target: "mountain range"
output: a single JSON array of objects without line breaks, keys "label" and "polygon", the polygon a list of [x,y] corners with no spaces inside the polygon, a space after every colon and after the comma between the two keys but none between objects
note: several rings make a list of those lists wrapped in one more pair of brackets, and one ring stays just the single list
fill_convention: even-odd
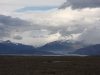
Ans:
[{"label": "mountain range", "polygon": [[78,42],[80,41],[73,42],[69,40],[65,41],[56,41],[48,43],[47,44],[43,46],[38,48],[38,50],[45,51],[73,51],[80,48],[85,47],[86,47],[85,43],[84,45],[83,42]]},{"label": "mountain range", "polygon": [[100,44],[92,45],[87,45],[85,44],[81,41],[82,42],[78,41],[74,41],[74,42],[69,40],[65,41],[56,41],[48,43],[43,46],[36,48],[30,45],[26,45],[18,43],[14,43],[9,40],[5,41],[0,41],[0,54],[26,54],[41,55],[55,55],[57,54],[50,52],[53,51],[69,51],[68,54],[72,54],[87,55],[100,55]]},{"label": "mountain range", "polygon": [[0,54],[32,54],[36,55],[34,54],[39,55],[50,55],[55,54],[50,52],[44,51],[39,51],[32,46],[28,45],[26,45],[18,43],[14,43],[8,40],[6,41],[1,41],[0,44]]}]

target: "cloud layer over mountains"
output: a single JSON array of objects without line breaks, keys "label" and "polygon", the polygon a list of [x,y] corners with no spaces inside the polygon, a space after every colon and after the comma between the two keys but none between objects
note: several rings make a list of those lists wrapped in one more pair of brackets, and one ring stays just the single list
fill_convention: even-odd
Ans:
[{"label": "cloud layer over mountains", "polygon": [[[100,1],[98,0],[78,0],[63,0],[63,2],[60,0],[58,2],[58,3],[53,3],[52,5],[52,1],[47,5],[56,6],[59,8],[53,8],[49,10],[41,11],[43,10],[32,10],[17,12],[17,10],[24,8],[30,7],[30,6],[23,3],[23,4],[17,2],[17,5],[13,5],[10,7],[9,6],[11,4],[16,2],[10,0],[11,3],[10,4],[5,2],[5,0],[1,2],[0,3],[2,4],[2,8],[5,7],[6,9],[0,10],[0,39],[9,39],[14,41],[17,40],[23,42],[27,40],[28,40],[26,43],[28,42],[29,43],[32,44],[34,43],[36,43],[37,40],[41,40],[40,44],[42,41],[44,44],[44,40],[48,42],[55,40],[57,40],[61,38],[68,39],[80,40],[80,41],[84,40],[85,43],[92,43],[97,44],[95,43],[100,43],[100,37],[99,33],[100,29]],[[37,2],[37,6],[40,7],[39,5],[44,6],[46,2],[43,0],[42,4]],[[41,39],[39,38],[33,38],[33,36],[39,36],[37,37],[44,36],[48,37],[48,38],[42,37]],[[7,8],[4,6],[6,6],[8,5],[8,9],[10,9],[11,8],[11,10],[10,10],[7,13]],[[29,0],[29,5],[32,1],[33,0]],[[12,9],[12,6],[17,7]],[[33,4],[33,9],[34,7],[34,2]],[[34,41],[33,42],[30,43],[30,42],[30,41]],[[19,5],[18,7],[16,6]],[[24,0],[20,0],[22,1]],[[57,2],[57,0],[55,1]]]}]

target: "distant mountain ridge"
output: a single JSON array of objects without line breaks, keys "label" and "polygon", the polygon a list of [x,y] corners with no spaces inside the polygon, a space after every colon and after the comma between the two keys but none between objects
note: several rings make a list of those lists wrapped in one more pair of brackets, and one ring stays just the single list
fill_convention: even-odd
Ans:
[{"label": "distant mountain ridge", "polygon": [[10,49],[21,50],[27,50],[27,49],[31,50],[35,50],[35,48],[33,46],[21,44],[19,43],[14,43],[9,40],[5,41],[0,42],[0,47],[3,47],[1,48],[0,49],[4,48],[2,49],[7,49],[10,50],[8,49],[12,50]]},{"label": "distant mountain ridge", "polygon": [[9,40],[5,41],[0,41],[0,54],[37,54],[41,55],[45,54],[49,55],[47,54],[53,54],[53,53],[45,51],[39,51],[32,46],[28,45],[26,45],[18,43],[14,43]]},{"label": "distant mountain ridge", "polygon": [[81,42],[77,41],[76,42],[72,42],[69,40],[65,41],[56,41],[48,43],[47,44],[43,46],[38,48],[39,50],[46,51],[62,51],[60,50],[65,51],[72,51],[86,46]]},{"label": "distant mountain ridge", "polygon": [[97,45],[93,45],[83,48],[81,48],[73,52],[69,52],[69,54],[74,54],[87,55],[100,55],[100,44],[95,44]]},{"label": "distant mountain ridge", "polygon": [[8,40],[6,41],[0,41],[0,54],[29,54],[44,55],[55,55],[57,54],[51,52],[54,51],[72,51],[74,52],[69,52],[69,54],[73,54],[86,55],[100,55],[100,44],[92,45],[88,46],[88,45],[83,44],[83,42],[75,41],[77,42],[72,42],[68,40],[66,41],[56,41],[48,43],[47,44],[43,46],[38,48],[34,48],[34,47],[30,45],[26,45],[18,43],[14,43]]}]

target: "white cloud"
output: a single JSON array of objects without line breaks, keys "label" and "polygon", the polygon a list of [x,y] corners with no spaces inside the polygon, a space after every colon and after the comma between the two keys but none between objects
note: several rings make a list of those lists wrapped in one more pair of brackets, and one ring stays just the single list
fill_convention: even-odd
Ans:
[{"label": "white cloud", "polygon": [[[77,36],[74,36],[82,33],[85,31],[83,30],[90,29],[91,29],[91,27],[99,26],[100,22],[99,20],[100,20],[99,8],[95,8],[91,9],[88,8],[80,10],[73,10],[69,7],[69,8],[64,9],[66,10],[60,10],[54,9],[47,11],[29,11],[21,13],[16,13],[12,15],[16,16],[15,15],[20,18],[23,19],[28,20],[32,22],[37,25],[38,25],[38,29],[45,29],[51,32],[50,34],[56,34],[58,32],[63,36],[61,37],[69,36],[69,35],[73,35],[73,37],[74,40],[76,37]],[[20,16],[20,17],[18,16],[19,14]],[[74,35],[72,34],[75,34],[75,35]],[[95,36],[95,33],[94,34]]]},{"label": "white cloud", "polygon": [[[52,35],[47,35],[45,36],[49,38],[42,37],[44,38],[39,37],[37,38],[30,37],[28,36],[30,32],[25,32],[22,34],[15,34],[11,37],[17,36],[15,35],[22,37],[24,38],[20,40],[11,38],[3,38],[3,40],[11,40],[13,42],[18,43],[22,43],[28,45],[40,46],[52,41],[55,41],[59,39],[60,35],[59,33]],[[20,35],[21,35],[22,36],[20,36]]]},{"label": "white cloud", "polygon": [[0,3],[0,14],[7,15],[8,15],[19,9],[26,7],[30,7],[34,6],[32,7],[36,6],[38,7],[41,6],[46,6],[44,7],[49,6],[59,6],[64,2],[67,0],[8,0],[10,1],[6,0],[1,0]]},{"label": "white cloud", "polygon": [[7,16],[12,13],[13,13],[14,10],[17,10],[23,8],[23,6],[19,6],[7,5],[0,5],[0,14],[4,15],[8,15]]},{"label": "white cloud", "polygon": [[[19,17],[21,19],[27,20],[31,22],[31,25],[27,26],[28,27],[24,27],[18,30],[20,31],[20,32],[33,30],[37,30],[38,28],[38,30],[45,29],[51,33],[49,34],[55,34],[59,32],[62,36],[63,37],[75,34],[79,34],[84,32],[85,29],[91,29],[89,28],[94,27],[99,24],[100,24],[99,19],[100,19],[100,15],[98,11],[100,10],[99,8],[90,9],[88,8],[80,10],[73,10],[69,7],[69,8],[64,9],[66,10],[51,9],[53,10],[43,11],[35,11],[19,12],[21,13],[17,12],[10,14],[11,16],[15,17]],[[73,38],[74,40],[74,35]]]},{"label": "white cloud", "polygon": [[100,33],[99,35],[100,30],[100,26],[96,27],[94,27],[84,30],[84,31],[77,39],[77,40],[82,41],[87,44],[100,44]]},{"label": "white cloud", "polygon": [[1,4],[5,5],[3,4],[7,5],[11,5],[16,6],[14,5],[25,6],[58,6],[67,0],[12,0],[6,1],[8,0],[2,0],[1,2],[0,0],[0,4]]},{"label": "white cloud", "polygon": [[20,35],[16,34],[13,36],[13,39],[18,40],[22,40],[22,37]]},{"label": "white cloud", "polygon": [[[14,11],[23,7],[32,6],[47,6],[45,5],[52,6],[58,6],[67,0],[49,0],[51,2],[48,2],[48,0],[42,0],[40,1],[36,0],[29,0],[25,2],[26,1],[20,0],[21,1],[17,0],[15,3],[15,0],[9,0],[9,2],[5,0],[2,1],[0,1],[2,7],[0,7],[1,8],[5,8],[0,10],[0,14],[7,15],[14,17],[18,17],[20,22],[24,20],[30,21],[27,23],[28,22],[24,21],[26,23],[22,23],[23,25],[20,24],[15,26],[8,26],[10,27],[6,29],[9,30],[7,31],[12,30],[12,33],[9,34],[13,35],[17,33],[20,35],[22,34],[22,36],[21,36],[23,39],[19,41],[19,42],[35,44],[37,43],[36,41],[38,41],[38,43],[39,45],[39,42],[43,42],[45,41],[46,43],[51,41],[53,40],[60,39],[60,37],[66,39],[66,38],[71,39],[73,35],[73,39],[77,39],[78,36],[80,40],[83,40],[82,36],[84,36],[84,38],[89,36],[91,36],[86,34],[91,34],[88,31],[89,30],[90,32],[91,28],[95,28],[97,25],[99,28],[100,22],[100,8],[86,8],[78,10],[77,9],[75,10],[71,9],[71,7],[69,7],[64,10],[55,9],[55,8],[51,10],[45,11],[30,11],[20,12],[16,12]],[[38,38],[28,37],[31,36],[38,36],[36,35],[43,36],[48,35],[49,33],[49,38]],[[54,35],[58,33],[58,31],[61,36],[59,37],[60,36],[55,37]],[[100,34],[96,33],[100,30],[98,29],[97,28],[97,32],[92,35],[94,35],[98,37],[100,37],[94,34]],[[45,32],[42,32],[41,29],[46,30]],[[5,36],[7,36],[9,35],[8,32],[7,32]],[[0,24],[0,28],[2,28],[2,24]],[[36,32],[37,29],[40,32]],[[88,32],[84,32],[86,29],[87,31]],[[96,39],[97,38],[93,38],[92,40]],[[13,39],[11,39],[14,41],[17,41]],[[89,38],[88,40],[90,40],[92,42]],[[42,1],[43,1],[44,2],[40,2]],[[42,34],[44,35],[39,35]],[[27,40],[29,41],[24,41]],[[8,5],[8,9],[7,7]],[[33,33],[32,31],[33,29]],[[93,32],[92,30],[91,32]],[[37,34],[34,34],[35,33]]]}]

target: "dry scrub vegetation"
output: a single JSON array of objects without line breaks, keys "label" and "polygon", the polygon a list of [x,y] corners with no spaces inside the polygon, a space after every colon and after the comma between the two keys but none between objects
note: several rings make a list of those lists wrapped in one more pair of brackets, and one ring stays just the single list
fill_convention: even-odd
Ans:
[{"label": "dry scrub vegetation", "polygon": [[94,56],[89,57],[91,56],[85,57],[75,57],[59,56],[56,57],[50,56],[51,57],[47,56],[36,56],[24,57],[16,56],[18,57],[14,56],[0,56],[0,75],[100,75],[100,58],[99,56],[95,57],[97,56],[92,57]]}]

